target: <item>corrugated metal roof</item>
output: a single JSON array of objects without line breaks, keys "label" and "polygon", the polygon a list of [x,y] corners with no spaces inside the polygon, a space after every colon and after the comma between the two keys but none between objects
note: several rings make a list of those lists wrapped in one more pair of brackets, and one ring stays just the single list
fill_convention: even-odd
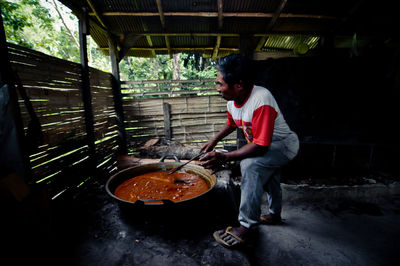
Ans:
[{"label": "corrugated metal roof", "polygon": [[292,50],[297,46],[301,44],[307,45],[308,49],[312,49],[316,48],[321,37],[317,36],[270,36],[267,40],[263,46],[262,50],[275,49],[285,49]]},{"label": "corrugated metal roof", "polygon": [[[221,55],[239,50],[240,38],[246,38],[256,51],[275,49],[282,50],[293,50],[301,43],[306,44],[311,51],[319,45],[319,38],[327,34],[350,40],[355,32],[366,40],[373,39],[372,35],[381,34],[394,34],[399,21],[391,3],[380,5],[372,1],[346,0],[290,0],[286,1],[268,0],[255,0],[251,1],[237,0],[222,0],[222,9],[219,11],[218,0],[91,0],[60,0],[77,14],[82,14],[82,7],[89,5],[91,35],[100,48],[106,53],[108,48],[108,37],[111,33],[117,43],[124,35],[131,34],[142,36],[133,45],[127,54],[129,56],[154,56],[154,54],[170,54],[187,48],[187,52],[221,56]],[[284,3],[283,10],[278,8]],[[157,6],[157,2],[161,2],[161,6]]]},{"label": "corrugated metal roof", "polygon": [[223,1],[223,10],[226,12],[238,12],[238,10],[242,11],[243,12],[274,12],[277,7],[279,3],[279,1],[273,0],[256,0],[254,1]]},{"label": "corrugated metal roof", "polygon": [[[189,0],[183,0],[179,1],[162,1],[162,7],[165,12],[181,11],[182,12],[196,12],[200,11],[205,12],[215,12],[217,9],[217,1],[209,1],[201,0],[197,1]],[[154,2],[156,1],[151,1]]]}]

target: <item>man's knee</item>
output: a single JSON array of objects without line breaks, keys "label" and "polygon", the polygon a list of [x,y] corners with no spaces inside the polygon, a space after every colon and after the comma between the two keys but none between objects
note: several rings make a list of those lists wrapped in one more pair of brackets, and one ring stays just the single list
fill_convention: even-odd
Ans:
[{"label": "man's knee", "polygon": [[252,158],[246,158],[242,160],[241,159],[240,166],[240,167],[242,174],[245,172],[246,172],[252,168],[250,167],[254,167],[254,159]]}]

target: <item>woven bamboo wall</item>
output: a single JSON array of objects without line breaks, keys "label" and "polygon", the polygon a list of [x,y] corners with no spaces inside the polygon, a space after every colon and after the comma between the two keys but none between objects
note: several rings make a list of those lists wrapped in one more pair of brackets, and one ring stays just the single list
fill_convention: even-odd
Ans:
[{"label": "woven bamboo wall", "polygon": [[[190,80],[178,81],[168,81],[126,82],[123,83],[123,95],[126,124],[130,147],[133,152],[148,139],[155,137],[165,138],[165,128],[166,122],[164,118],[163,104],[168,103],[170,106],[170,124],[172,136],[172,140],[178,141],[185,144],[195,145],[199,145],[211,139],[222,127],[225,123],[227,118],[226,109],[226,101],[222,99],[215,90],[215,85],[214,80]],[[225,139],[225,143],[231,143],[236,141],[236,135],[232,134]]]},{"label": "woven bamboo wall", "polygon": [[[76,187],[95,177],[96,173],[91,174],[81,169],[88,169],[89,153],[87,143],[83,99],[80,91],[81,81],[81,65],[49,56],[42,53],[8,43],[9,54],[13,68],[18,76],[40,122],[43,134],[43,141],[37,149],[29,154],[34,182],[46,184],[54,197],[72,187]],[[169,122],[173,140],[188,144],[199,145],[207,141],[217,133],[226,121],[226,102],[216,93],[213,80],[189,80],[185,81],[156,81],[124,82],[122,93],[129,147],[132,154],[148,139],[156,137],[165,138],[165,123],[163,108],[164,103],[170,104],[170,117]],[[117,131],[110,74],[90,68],[90,80],[95,133],[96,163],[97,169],[103,173],[110,174],[116,171],[114,153],[117,148]],[[20,104],[25,131],[31,118],[21,97]],[[235,142],[236,137],[233,133],[225,142]]]},{"label": "woven bamboo wall", "polygon": [[[83,175],[82,169],[87,167],[89,155],[87,144],[83,100],[80,92],[81,72],[80,64],[70,62],[56,58],[25,48],[10,44],[8,46],[11,63],[21,82],[39,119],[43,134],[43,142],[36,151],[31,152],[30,159],[34,181],[40,183],[46,183],[54,195],[68,188],[79,185],[95,176]],[[96,164],[102,172],[112,172],[115,167],[115,159],[113,159],[113,152],[116,148],[116,129],[115,116],[111,86],[110,74],[94,69],[90,69],[90,76],[96,145]],[[26,131],[30,117],[21,97],[20,104],[24,126]]]}]

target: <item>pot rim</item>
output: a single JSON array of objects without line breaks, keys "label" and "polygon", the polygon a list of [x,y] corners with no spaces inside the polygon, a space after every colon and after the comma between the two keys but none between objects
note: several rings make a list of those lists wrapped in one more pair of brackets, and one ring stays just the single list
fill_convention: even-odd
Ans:
[{"label": "pot rim", "polygon": [[[141,199],[134,202],[125,200],[118,197],[110,190],[110,183],[118,176],[122,174],[145,166],[148,167],[156,166],[158,167],[162,165],[172,165],[171,170],[178,164],[182,164],[177,161],[175,162],[162,162],[145,164],[136,166],[132,166],[121,170],[111,176],[107,181],[105,185],[106,191],[110,196],[120,202],[136,206],[140,204],[146,206],[155,206],[172,205],[184,203],[202,196],[207,193],[211,191],[215,186],[217,181],[216,176],[211,174],[202,167],[195,164],[190,163],[184,166],[181,170],[182,170],[188,167],[190,168],[195,168],[195,170],[202,170],[201,172],[208,176],[211,180],[207,181],[210,186],[208,190],[192,198],[187,199],[175,202],[167,199]],[[205,179],[200,173],[194,173],[199,176]],[[152,171],[158,171],[156,169]],[[145,203],[149,201],[151,203]],[[192,170],[194,169],[187,169]]]}]

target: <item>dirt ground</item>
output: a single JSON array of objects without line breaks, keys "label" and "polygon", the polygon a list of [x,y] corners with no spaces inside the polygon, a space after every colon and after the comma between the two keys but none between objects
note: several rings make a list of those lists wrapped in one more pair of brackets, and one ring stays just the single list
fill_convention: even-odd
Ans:
[{"label": "dirt ground", "polygon": [[[81,194],[75,195],[68,200],[53,201],[48,224],[37,225],[32,232],[27,226],[24,230],[15,231],[9,224],[9,234],[22,241],[14,243],[19,255],[12,253],[4,253],[13,258],[14,265],[37,261],[44,265],[209,265],[395,265],[398,251],[397,245],[400,234],[400,196],[379,204],[343,201],[339,202],[301,202],[284,204],[282,216],[284,220],[283,225],[275,226],[260,225],[246,246],[240,250],[228,250],[217,244],[211,235],[214,231],[230,225],[235,225],[237,212],[233,207],[225,190],[213,191],[205,198],[188,207],[165,209],[135,209],[121,205],[105,193],[104,182],[98,180],[84,189]],[[264,201],[263,210],[267,209]]]},{"label": "dirt ground", "polygon": [[[20,203],[4,208],[1,227],[2,241],[2,254],[5,261],[11,261],[11,265],[24,265],[38,262],[42,265],[164,265],[319,265],[396,265],[398,240],[400,236],[400,195],[396,195],[391,199],[374,204],[361,201],[337,200],[284,202],[282,215],[284,223],[278,226],[260,225],[249,240],[247,245],[239,250],[228,250],[217,244],[212,236],[213,231],[237,224],[237,210],[232,203],[232,196],[227,190],[220,187],[209,192],[206,196],[186,206],[175,206],[168,208],[136,208],[120,204],[105,192],[105,179],[91,182],[77,194],[65,195],[50,202],[42,202],[40,196],[28,204]],[[234,199],[239,200],[239,187],[234,187]],[[265,198],[262,208],[265,213],[267,208]],[[365,179],[361,182],[373,182]]]}]

